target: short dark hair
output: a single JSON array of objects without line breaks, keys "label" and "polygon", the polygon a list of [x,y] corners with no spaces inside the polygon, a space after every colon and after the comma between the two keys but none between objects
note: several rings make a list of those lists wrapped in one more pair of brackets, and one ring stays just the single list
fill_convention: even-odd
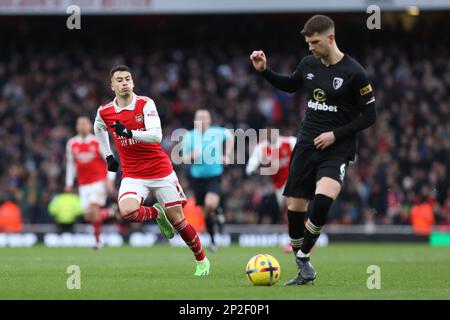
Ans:
[{"label": "short dark hair", "polygon": [[110,79],[112,78],[115,72],[120,71],[126,71],[130,73],[131,75],[131,71],[130,67],[129,67],[125,65],[117,65],[113,67],[110,71]]},{"label": "short dark hair", "polygon": [[84,114],[80,115],[77,117],[77,121],[78,120],[82,118],[86,118],[90,120],[90,117],[88,115]]},{"label": "short dark hair", "polygon": [[334,23],[332,19],[327,16],[323,15],[315,15],[309,19],[305,24],[303,29],[300,33],[304,36],[312,36],[315,32],[319,33],[319,34],[332,28],[334,28]]}]

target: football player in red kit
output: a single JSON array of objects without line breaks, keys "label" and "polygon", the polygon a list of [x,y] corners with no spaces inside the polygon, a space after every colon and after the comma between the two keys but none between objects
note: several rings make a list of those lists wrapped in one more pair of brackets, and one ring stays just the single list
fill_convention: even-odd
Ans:
[{"label": "football player in red kit", "polygon": [[82,116],[77,119],[76,126],[77,135],[68,140],[66,147],[66,176],[65,191],[70,193],[73,189],[74,181],[76,175],[79,188],[79,193],[84,213],[85,220],[90,222],[93,226],[96,243],[93,249],[99,249],[101,245],[100,237],[102,224],[104,219],[113,215],[113,210],[106,209],[102,209],[106,204],[107,192],[113,193],[115,188],[114,185],[115,173],[111,172],[107,173],[107,167],[105,159],[100,151],[99,144],[96,138],[92,133],[92,123],[88,117]]},{"label": "football player in red kit", "polygon": [[[293,136],[279,136],[276,129],[268,127],[267,129],[267,139],[264,139],[257,144],[253,150],[246,166],[246,174],[249,175],[253,174],[262,165],[269,165],[276,171],[271,176],[278,206],[283,213],[286,213],[287,208],[286,203],[286,199],[283,194],[289,172],[290,158],[297,140],[297,138]],[[284,252],[292,252],[292,248],[290,244],[287,244],[284,248]]]},{"label": "football player in red kit", "polygon": [[[183,207],[186,203],[186,198],[168,155],[162,149],[160,143],[162,139],[161,123],[155,103],[150,97],[136,95],[133,91],[134,85],[130,68],[122,64],[113,68],[110,73],[111,87],[116,96],[114,100],[99,107],[95,121],[94,130],[108,164],[108,171],[117,171],[119,166],[111,151],[108,136],[108,130],[112,135],[118,151],[122,169],[121,183],[118,196],[118,204],[121,217],[127,221],[138,222],[147,221],[155,219],[164,235],[168,238],[174,237],[173,226],[193,252],[197,263],[195,275],[204,276],[209,274],[210,264],[204,252],[197,232],[187,221],[184,216]],[[155,196],[158,202],[152,207],[144,206],[143,202],[151,191]]]}]

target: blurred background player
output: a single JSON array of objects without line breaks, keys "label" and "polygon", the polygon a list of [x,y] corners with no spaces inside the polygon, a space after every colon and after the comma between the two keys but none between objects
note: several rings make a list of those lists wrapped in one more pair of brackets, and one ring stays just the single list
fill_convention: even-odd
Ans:
[{"label": "blurred background player", "polygon": [[[297,138],[293,136],[279,136],[279,130],[271,127],[266,127],[266,139],[260,136],[260,141],[253,150],[246,166],[246,174],[249,176],[256,172],[261,165],[268,165],[271,167],[277,168],[276,172],[271,176],[274,190],[279,210],[283,216],[287,216],[286,209],[287,211],[286,199],[283,195],[283,193],[289,173],[289,166],[291,155],[297,140]],[[288,243],[284,248],[284,252],[292,252],[292,246]]]},{"label": "blurred background player", "polygon": [[101,232],[101,226],[104,220],[114,214],[114,210],[102,209],[106,204],[107,193],[111,194],[115,192],[114,182],[116,174],[112,172],[107,173],[107,166],[100,149],[99,144],[96,138],[92,133],[92,124],[89,118],[82,116],[77,119],[76,126],[77,135],[68,140],[66,147],[66,180],[65,191],[70,193],[73,189],[74,179],[76,175],[79,188],[79,193],[84,214],[84,219],[92,224],[96,243],[94,249],[99,249],[101,246],[100,238]]},{"label": "blurred background player", "polygon": [[[277,73],[267,68],[267,60],[263,51],[253,51],[250,58],[256,70],[260,72],[267,81],[277,88],[289,92],[294,92],[304,86],[308,92],[308,107],[301,128],[301,133],[292,155],[289,174],[284,193],[287,198],[289,234],[299,270],[298,275],[284,285],[302,285],[313,281],[317,275],[310,261],[310,252],[326,223],[329,209],[341,190],[345,174],[345,169],[349,161],[353,160],[356,152],[356,133],[365,129],[376,122],[375,97],[366,72],[357,61],[340,51],[336,44],[334,22],[327,16],[315,15],[306,22],[302,32],[312,54],[302,59],[294,73],[288,76]],[[306,224],[304,221],[307,210],[308,214]]]},{"label": "blurred background player", "polygon": [[[130,68],[121,64],[113,68],[110,73],[111,87],[116,96],[114,100],[99,107],[95,122],[95,133],[108,164],[108,171],[117,171],[119,166],[111,151],[108,136],[108,130],[112,133],[118,151],[122,168],[122,179],[119,191],[118,200],[121,217],[127,221],[138,222],[156,220],[164,236],[171,239],[174,235],[172,224],[193,252],[197,263],[195,275],[200,276],[208,275],[210,267],[209,261],[206,257],[196,230],[185,219],[182,207],[187,201],[168,155],[163,151],[160,144],[162,137],[161,122],[154,101],[146,96],[138,96],[133,92],[134,86]],[[151,190],[154,194],[158,202],[150,208],[142,205]]]},{"label": "blurred background player", "polygon": [[[215,224],[219,225],[220,233],[224,222],[224,217],[219,207],[221,198],[221,177],[224,171],[224,164],[230,164],[231,153],[234,151],[233,145],[234,141],[231,133],[228,129],[216,126],[211,126],[212,122],[210,112],[204,109],[200,109],[195,112],[194,121],[194,129],[190,130],[183,138],[183,157],[184,163],[190,163],[190,178],[191,186],[194,192],[197,205],[201,206],[205,219],[206,228],[211,238],[210,251],[215,252],[218,248],[214,238],[215,230]],[[226,141],[225,150],[225,154],[223,153],[224,143]]]}]

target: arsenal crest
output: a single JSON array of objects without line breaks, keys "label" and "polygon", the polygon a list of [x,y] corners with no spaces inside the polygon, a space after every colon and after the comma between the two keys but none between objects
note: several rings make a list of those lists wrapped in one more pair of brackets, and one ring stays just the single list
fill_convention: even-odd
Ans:
[{"label": "arsenal crest", "polygon": [[136,115],[135,118],[135,119],[137,123],[142,123],[143,121],[143,116],[141,113],[140,115]]},{"label": "arsenal crest", "polygon": [[343,79],[339,77],[334,77],[333,82],[333,87],[336,91],[337,90],[341,87],[343,83]]}]

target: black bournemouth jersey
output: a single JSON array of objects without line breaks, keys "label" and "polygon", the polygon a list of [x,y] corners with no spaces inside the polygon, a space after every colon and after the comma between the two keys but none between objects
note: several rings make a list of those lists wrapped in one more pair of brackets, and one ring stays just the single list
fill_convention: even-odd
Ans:
[{"label": "black bournemouth jersey", "polygon": [[360,115],[367,114],[368,110],[374,110],[374,95],[365,70],[357,61],[345,54],[341,60],[335,64],[327,67],[320,60],[313,55],[309,55],[302,59],[295,72],[290,76],[282,76],[270,70],[263,71],[263,76],[274,86],[284,91],[293,92],[302,87],[306,89],[308,93],[306,114],[302,122],[298,143],[309,148],[314,148],[314,139],[323,132],[334,131],[336,142],[324,150],[352,158],[355,152],[356,133],[370,125],[374,121],[369,121]]}]

